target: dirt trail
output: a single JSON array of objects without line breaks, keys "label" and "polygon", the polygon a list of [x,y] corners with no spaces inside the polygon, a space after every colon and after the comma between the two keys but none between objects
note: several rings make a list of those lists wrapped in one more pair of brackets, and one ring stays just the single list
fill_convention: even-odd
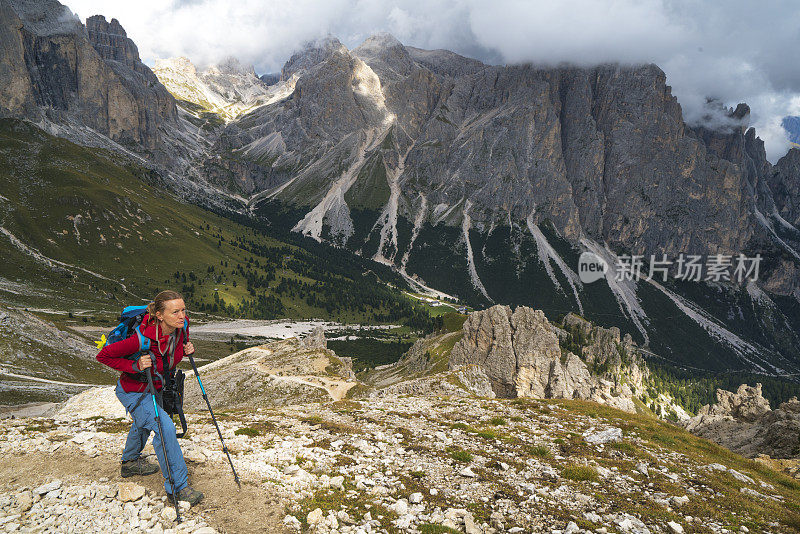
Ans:
[{"label": "dirt trail", "polygon": [[[241,491],[237,487],[227,464],[227,470],[217,466],[188,464],[190,485],[204,493],[204,500],[195,508],[202,512],[208,524],[224,534],[243,534],[259,532],[276,533],[289,533],[281,521],[285,511],[277,498],[267,490],[250,482],[243,481]],[[89,458],[81,454],[70,454],[59,451],[53,454],[31,453],[0,458],[0,487],[8,488],[20,485],[35,487],[55,478],[59,478],[65,483],[86,484],[106,476],[111,483],[134,482],[148,489],[151,495],[159,496],[164,495],[163,479],[160,472],[146,477],[132,477],[124,479],[120,476],[119,458],[106,455]],[[156,462],[155,457],[149,457],[149,461]]]},{"label": "dirt trail", "polygon": [[[330,378],[318,375],[325,373],[326,367],[331,363],[327,356],[320,356],[311,361],[306,370],[318,374],[296,374],[297,368],[287,367],[276,368],[263,360],[272,354],[272,349],[263,349],[264,356],[257,361],[255,367],[257,371],[268,375],[273,379],[302,384],[321,389],[327,392],[334,401],[340,401],[357,382],[343,379]],[[291,374],[283,374],[287,372]]]},{"label": "dirt trail", "polygon": [[306,385],[325,390],[335,402],[344,398],[347,393],[357,383],[348,381],[330,379],[314,375],[298,376],[285,376],[270,374],[272,378]]}]

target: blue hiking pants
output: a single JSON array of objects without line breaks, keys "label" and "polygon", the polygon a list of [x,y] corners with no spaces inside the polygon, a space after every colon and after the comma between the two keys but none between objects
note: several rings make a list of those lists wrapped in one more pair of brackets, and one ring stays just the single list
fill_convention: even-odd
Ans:
[{"label": "blue hiking pants", "polygon": [[162,474],[165,478],[164,485],[166,491],[170,494],[174,493],[169,481],[166,460],[171,469],[177,491],[179,491],[188,485],[188,471],[176,435],[176,428],[171,418],[159,406],[158,413],[164,434],[163,439],[167,454],[165,460],[162,444],[162,440],[155,417],[155,409],[152,396],[149,392],[142,393],[136,392],[126,393],[118,382],[115,391],[117,397],[131,416],[133,420],[122,456],[122,461],[134,460],[138,458],[146,444],[151,432],[154,432],[153,445]]}]

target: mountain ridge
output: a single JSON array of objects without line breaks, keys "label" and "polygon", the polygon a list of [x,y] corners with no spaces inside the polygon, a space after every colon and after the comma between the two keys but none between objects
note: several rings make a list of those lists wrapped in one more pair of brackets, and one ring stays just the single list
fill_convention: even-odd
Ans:
[{"label": "mountain ridge", "polygon": [[[628,66],[608,64],[591,67],[516,65],[485,65],[452,53],[408,48],[389,35],[376,35],[350,51],[331,35],[294,54],[282,68],[282,82],[296,81],[274,100],[228,122],[174,104],[177,118],[164,120],[155,152],[134,143],[131,150],[187,191],[187,201],[217,204],[229,215],[241,217],[241,210],[261,224],[306,235],[392,267],[415,288],[434,288],[480,306],[496,303],[535,305],[552,315],[572,310],[617,325],[660,354],[687,365],[703,353],[711,368],[749,368],[774,374],[792,373],[800,361],[797,327],[800,323],[800,232],[797,228],[797,172],[792,151],[774,167],[766,160],[763,145],[751,127],[717,131],[686,125],[663,72],[655,65]],[[577,279],[577,257],[589,250],[613,265],[626,255],[696,254],[759,255],[764,259],[758,282],[747,286],[725,283],[687,284],[605,280],[591,287]],[[112,43],[123,61],[97,56],[122,80],[136,80],[138,74],[124,64],[133,51],[117,23],[94,36],[102,52]],[[698,349],[681,345],[686,331],[698,338]],[[745,108],[729,110],[738,125],[746,119]],[[4,58],[11,69],[20,67],[18,56]],[[39,88],[58,90],[56,80]],[[43,6],[56,12],[54,0]]]}]

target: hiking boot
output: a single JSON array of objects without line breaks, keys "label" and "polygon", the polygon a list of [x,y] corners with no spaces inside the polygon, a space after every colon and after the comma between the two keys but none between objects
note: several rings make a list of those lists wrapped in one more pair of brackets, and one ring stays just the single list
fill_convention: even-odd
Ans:
[{"label": "hiking boot", "polygon": [[[178,501],[187,501],[192,506],[200,502],[203,498],[203,493],[195,490],[188,486],[186,486],[177,492],[177,497]],[[167,496],[170,502],[174,502],[174,498],[173,494],[168,493]]]},{"label": "hiking boot", "polygon": [[133,476],[144,476],[156,473],[160,470],[159,466],[149,462],[140,456],[137,459],[128,461],[123,461],[121,467],[121,476],[125,478]]}]

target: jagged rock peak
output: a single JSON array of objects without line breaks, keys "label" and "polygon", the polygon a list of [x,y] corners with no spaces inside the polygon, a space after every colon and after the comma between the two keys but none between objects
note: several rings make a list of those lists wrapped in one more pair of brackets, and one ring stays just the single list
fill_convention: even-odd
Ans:
[{"label": "jagged rock peak", "polygon": [[138,144],[148,149],[158,149],[162,146],[159,125],[177,118],[174,101],[147,66],[139,61],[138,50],[116,21],[109,23],[102,17],[93,17],[88,20],[90,31],[64,6],[53,0],[38,1],[12,0],[0,3],[0,25],[2,29],[6,64],[11,66],[7,73],[8,82],[0,94],[0,103],[13,115],[39,122],[44,108],[49,111],[47,120],[68,125],[67,137],[74,136],[81,142],[96,143],[95,137],[72,127],[77,124],[88,127],[116,142]]},{"label": "jagged rock peak", "polygon": [[778,162],[768,177],[769,184],[779,215],[796,227],[800,226],[800,148],[795,148],[790,149]]},{"label": "jagged rock peak", "polygon": [[716,392],[717,404],[703,406],[694,417],[685,422],[685,428],[694,434],[706,438],[747,457],[754,457],[761,454],[765,454],[773,458],[787,458],[796,457],[800,446],[800,402],[794,397],[783,403],[775,410],[771,410],[769,403],[762,395],[762,387],[760,383],[753,387],[742,384],[735,393],[719,389]]},{"label": "jagged rock peak", "polygon": [[335,37],[330,35],[323,38],[307,42],[302,46],[301,50],[292,55],[282,69],[280,80],[283,81],[288,80],[292,75],[301,70],[310,68],[323,61],[331,55],[337,52],[344,54],[349,54],[348,49]]},{"label": "jagged rock peak", "polygon": [[8,0],[9,4],[23,23],[25,29],[41,37],[55,35],[74,34],[84,31],[79,18],[66,6],[55,0]]},{"label": "jagged rock peak", "polygon": [[405,50],[404,46],[398,39],[388,32],[378,32],[367,38],[363,43],[353,50],[354,52],[359,51],[367,52],[370,51],[381,51],[392,48],[401,48]]},{"label": "jagged rock peak", "polygon": [[728,416],[739,420],[751,422],[756,420],[766,413],[771,412],[769,402],[762,395],[762,384],[759,383],[754,387],[742,383],[735,393],[721,389],[716,389],[716,404],[710,407],[706,405],[700,409],[697,416],[706,415]]},{"label": "jagged rock peak", "polygon": [[97,31],[118,36],[127,37],[127,35],[124,29],[116,18],[113,18],[109,23],[103,15],[94,15],[86,19],[86,28],[90,31]]},{"label": "jagged rock peak", "polygon": [[93,15],[86,20],[86,29],[91,43],[97,52],[105,59],[121,61],[136,69],[141,62],[136,44],[128,38],[126,32],[117,19],[112,19],[109,23],[103,15]]},{"label": "jagged rock peak", "polygon": [[731,132],[738,132],[743,133],[748,130],[750,115],[750,107],[745,103],[739,103],[735,108],[727,107],[719,100],[710,98],[706,100],[703,113],[696,119],[690,122],[691,125],[714,131],[730,133]]}]

